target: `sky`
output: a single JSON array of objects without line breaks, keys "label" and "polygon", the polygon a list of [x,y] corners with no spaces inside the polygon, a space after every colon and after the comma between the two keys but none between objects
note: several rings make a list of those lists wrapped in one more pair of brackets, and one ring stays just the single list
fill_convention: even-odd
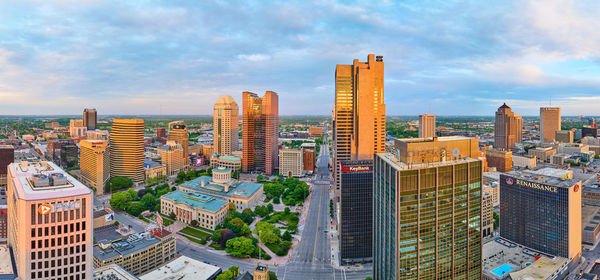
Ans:
[{"label": "sky", "polygon": [[0,115],[19,114],[80,114],[85,107],[97,108],[100,114],[179,114],[210,115],[214,104],[220,95],[231,95],[241,105],[241,92],[251,91],[261,95],[269,89],[280,94],[280,115],[330,115],[335,94],[334,75],[336,64],[351,64],[354,58],[364,62],[369,54],[382,55],[385,63],[385,102],[388,115],[415,115],[425,113],[441,115],[492,115],[504,101],[517,113],[527,116],[538,115],[540,106],[559,105],[564,115],[600,115],[600,2],[555,0],[535,1],[309,1],[143,1],[65,0],[19,1],[5,0],[0,3]]}]

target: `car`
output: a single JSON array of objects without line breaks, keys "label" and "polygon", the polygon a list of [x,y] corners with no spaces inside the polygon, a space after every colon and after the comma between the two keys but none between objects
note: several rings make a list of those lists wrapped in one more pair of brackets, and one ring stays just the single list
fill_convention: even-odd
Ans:
[{"label": "car", "polygon": [[209,264],[211,263],[207,261],[203,261],[203,263],[208,264]]}]

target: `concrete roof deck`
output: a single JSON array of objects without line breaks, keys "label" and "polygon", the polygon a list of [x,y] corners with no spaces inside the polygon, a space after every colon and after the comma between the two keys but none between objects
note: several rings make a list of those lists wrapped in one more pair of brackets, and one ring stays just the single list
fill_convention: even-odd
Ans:
[{"label": "concrete roof deck", "polygon": [[177,203],[183,203],[188,205],[194,208],[202,208],[213,212],[217,211],[228,204],[223,200],[220,197],[216,197],[211,195],[194,192],[190,193],[179,191],[175,191],[164,195],[165,198],[174,200]]}]

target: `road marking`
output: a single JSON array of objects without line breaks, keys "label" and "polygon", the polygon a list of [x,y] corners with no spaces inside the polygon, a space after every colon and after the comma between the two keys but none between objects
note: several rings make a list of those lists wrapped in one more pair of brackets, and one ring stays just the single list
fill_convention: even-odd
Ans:
[{"label": "road marking", "polygon": [[312,263],[314,263],[315,253],[316,255],[316,250],[317,236],[319,229],[319,223],[320,217],[321,203],[323,195],[321,192],[320,197],[320,199],[319,204],[317,220],[316,224],[315,237],[314,246],[313,250]]}]

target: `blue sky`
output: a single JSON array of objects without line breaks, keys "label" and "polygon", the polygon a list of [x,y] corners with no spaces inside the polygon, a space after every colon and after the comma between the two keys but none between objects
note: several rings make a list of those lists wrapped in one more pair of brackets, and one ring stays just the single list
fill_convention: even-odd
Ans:
[{"label": "blue sky", "polygon": [[240,103],[242,90],[261,94],[272,89],[280,94],[280,114],[330,114],[334,95],[334,72],[336,64],[351,64],[354,57],[364,61],[369,53],[383,55],[385,64],[385,99],[388,115],[414,115],[424,113],[443,115],[491,115],[504,101],[521,115],[537,115],[539,106],[560,105],[564,115],[600,115],[600,1],[535,1],[207,1],[9,1],[0,2],[0,114],[79,114],[84,107],[95,107],[102,114],[211,114],[213,105],[220,95],[231,95]]}]

